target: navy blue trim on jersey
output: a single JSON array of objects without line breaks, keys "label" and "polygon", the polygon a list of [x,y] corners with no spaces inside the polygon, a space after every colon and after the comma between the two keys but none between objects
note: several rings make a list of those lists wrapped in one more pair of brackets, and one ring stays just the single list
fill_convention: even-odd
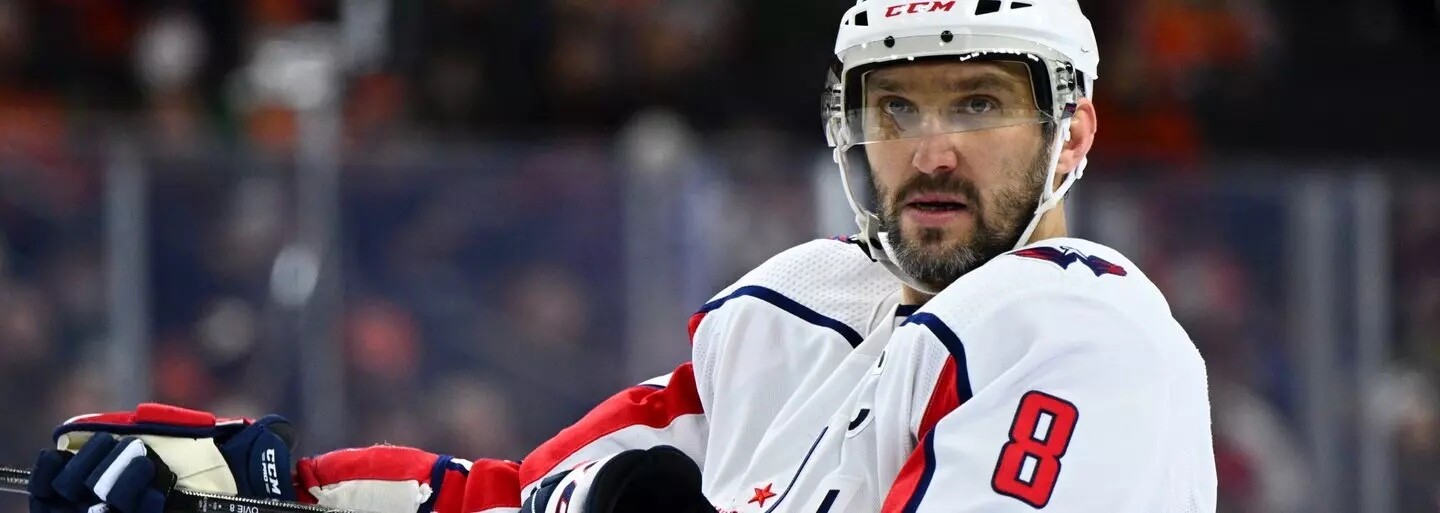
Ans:
[{"label": "navy blue trim on jersey", "polygon": [[924,442],[924,470],[913,494],[902,510],[902,513],[915,513],[924,497],[925,493],[934,476],[936,465],[935,459],[934,438],[934,433],[932,429],[932,432],[926,434]]},{"label": "navy blue trim on jersey", "polygon": [[828,430],[828,425],[819,434],[794,474],[790,482],[778,498],[776,503],[770,508],[765,511],[765,513],[772,513],[785,499],[798,480],[798,478],[816,449]]},{"label": "navy blue trim on jersey", "polygon": [[667,387],[663,385],[644,383],[642,383],[634,386],[639,387],[649,388],[655,390],[663,390]]},{"label": "navy blue trim on jersey", "polygon": [[912,314],[902,325],[915,324],[921,324],[928,328],[947,349],[956,361],[956,372],[957,396],[961,404],[970,400],[973,396],[968,373],[968,368],[965,350],[962,342],[956,334],[946,326],[944,322],[933,314],[926,312]]},{"label": "navy blue trim on jersey", "polygon": [[741,287],[728,295],[710,302],[701,307],[699,314],[713,311],[732,299],[744,296],[753,297],[769,303],[809,323],[836,331],[853,347],[857,346],[863,341],[863,337],[854,329],[845,323],[821,314],[771,289],[761,286],[752,285]]},{"label": "navy blue trim on jersey", "polygon": [[432,488],[432,492],[427,500],[417,508],[417,513],[428,513],[432,512],[436,501],[441,494],[441,489],[444,483],[444,479],[447,467],[453,457],[446,455],[441,455],[433,466],[430,482]]},{"label": "navy blue trim on jersey", "polygon": [[432,469],[430,484],[433,489],[428,499],[417,508],[417,513],[431,513],[437,500],[441,495],[441,489],[444,484],[446,472],[450,470],[456,471],[467,477],[470,471],[465,465],[455,462],[453,457],[448,455],[442,455],[437,460]]}]

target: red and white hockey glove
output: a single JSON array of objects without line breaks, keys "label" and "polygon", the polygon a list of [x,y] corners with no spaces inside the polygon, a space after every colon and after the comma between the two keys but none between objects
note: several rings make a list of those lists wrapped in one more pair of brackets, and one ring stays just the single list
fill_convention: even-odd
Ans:
[{"label": "red and white hockey glove", "polygon": [[660,512],[683,513],[713,513],[717,510],[701,493],[701,473],[695,462],[681,451],[669,446],[658,446],[647,450],[628,450],[607,458],[583,464],[574,469],[546,477],[523,503],[520,513],[641,513]]}]

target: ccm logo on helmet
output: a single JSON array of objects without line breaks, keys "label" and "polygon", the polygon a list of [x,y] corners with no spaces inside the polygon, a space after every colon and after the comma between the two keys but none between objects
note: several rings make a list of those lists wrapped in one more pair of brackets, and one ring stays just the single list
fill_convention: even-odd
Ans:
[{"label": "ccm logo on helmet", "polygon": [[886,10],[885,16],[888,18],[904,14],[913,14],[923,12],[950,11],[956,2],[953,0],[946,2],[937,1],[925,2],[914,2],[889,6]]}]

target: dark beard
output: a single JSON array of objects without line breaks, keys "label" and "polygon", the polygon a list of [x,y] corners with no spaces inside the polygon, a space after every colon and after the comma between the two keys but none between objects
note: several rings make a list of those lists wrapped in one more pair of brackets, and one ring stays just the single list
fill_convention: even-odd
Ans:
[{"label": "dark beard", "polygon": [[[892,193],[875,184],[879,197],[887,199],[881,218],[881,229],[887,232],[886,237],[894,252],[893,257],[897,265],[921,284],[935,291],[941,290],[962,276],[1014,247],[1038,203],[1048,162],[1049,145],[1045,144],[1024,170],[1006,170],[1007,175],[1019,174],[1021,179],[1017,185],[1000,191],[986,204],[974,184],[952,173],[933,175],[921,173]],[[969,242],[952,244],[948,247],[941,246],[946,231],[933,228],[920,229],[917,240],[907,240],[900,228],[901,200],[913,194],[927,192],[960,194],[965,199],[975,222]]]}]

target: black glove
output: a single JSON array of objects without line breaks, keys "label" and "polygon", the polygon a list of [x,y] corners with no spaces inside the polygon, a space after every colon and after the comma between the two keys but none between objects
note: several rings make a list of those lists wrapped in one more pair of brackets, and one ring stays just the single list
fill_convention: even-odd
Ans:
[{"label": "black glove", "polygon": [[584,464],[574,469],[546,477],[524,502],[520,513],[713,513],[717,511],[702,494],[700,470],[694,461],[682,452],[670,446],[658,446],[647,450],[628,450],[605,459]]}]

